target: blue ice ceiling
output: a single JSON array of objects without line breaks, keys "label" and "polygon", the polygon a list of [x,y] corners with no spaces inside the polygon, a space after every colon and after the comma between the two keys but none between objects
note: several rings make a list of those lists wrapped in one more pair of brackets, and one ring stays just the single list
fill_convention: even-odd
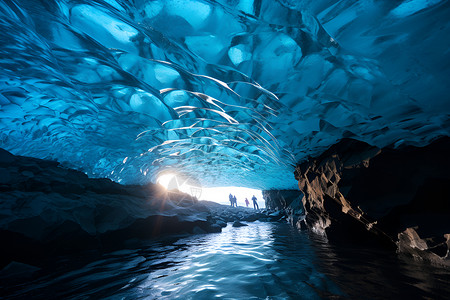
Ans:
[{"label": "blue ice ceiling", "polygon": [[327,1],[323,0],[241,0],[204,1],[198,0],[135,1],[43,1],[0,1],[0,146],[16,154],[53,159],[97,177],[107,177],[123,183],[144,183],[154,179],[158,172],[170,169],[195,177],[208,186],[237,185],[264,189],[275,188],[295,188],[296,184],[292,174],[294,163],[319,154],[342,137],[355,138],[378,146],[411,144],[423,146],[436,136],[449,135],[450,121],[450,6],[448,1],[430,0]]}]

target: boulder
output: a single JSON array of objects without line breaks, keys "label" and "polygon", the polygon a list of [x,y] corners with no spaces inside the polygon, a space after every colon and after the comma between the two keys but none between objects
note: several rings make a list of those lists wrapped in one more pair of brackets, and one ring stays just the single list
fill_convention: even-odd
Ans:
[{"label": "boulder", "polygon": [[240,221],[237,221],[233,222],[232,228],[233,227],[237,227],[248,226],[247,224],[243,223],[240,222]]},{"label": "boulder", "polygon": [[222,220],[217,220],[215,224],[216,224],[221,227],[222,227],[222,228],[227,226],[227,223]]}]

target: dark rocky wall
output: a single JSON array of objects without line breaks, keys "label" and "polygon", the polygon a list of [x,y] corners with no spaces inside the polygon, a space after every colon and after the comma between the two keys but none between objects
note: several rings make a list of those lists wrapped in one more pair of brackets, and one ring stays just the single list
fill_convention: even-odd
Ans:
[{"label": "dark rocky wall", "polygon": [[306,222],[313,231],[323,234],[336,241],[373,242],[397,247],[400,251],[438,261],[447,263],[450,227],[450,137],[441,138],[422,148],[409,146],[399,149],[386,148],[382,149],[355,140],[345,139],[336,144],[321,155],[297,166],[295,174],[300,189],[305,195],[303,202],[307,212]]},{"label": "dark rocky wall", "polygon": [[290,223],[295,226],[301,229],[304,229],[306,225],[305,222],[305,212],[302,201],[303,195],[302,191],[296,190],[266,190],[262,192],[266,207],[271,210],[274,210],[278,212],[271,214],[275,218],[280,218],[284,220],[284,217]]},{"label": "dark rocky wall", "polygon": [[287,208],[293,201],[299,198],[301,199],[303,195],[301,191],[297,190],[264,190],[262,192],[265,203],[266,208],[273,210],[279,210]]}]

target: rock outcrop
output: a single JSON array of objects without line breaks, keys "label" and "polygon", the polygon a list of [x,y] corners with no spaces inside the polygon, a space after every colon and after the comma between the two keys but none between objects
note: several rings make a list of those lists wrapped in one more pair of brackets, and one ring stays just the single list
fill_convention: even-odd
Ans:
[{"label": "rock outcrop", "polygon": [[302,193],[298,190],[262,190],[263,197],[265,201],[265,205],[268,209],[275,210],[279,210],[287,208],[291,203],[297,199],[303,197]]},{"label": "rock outcrop", "polygon": [[0,269],[15,262],[37,266],[44,260],[60,254],[73,254],[85,250],[99,250],[131,246],[140,240],[176,233],[196,234],[220,232],[230,222],[270,221],[269,212],[245,208],[234,208],[207,201],[200,201],[186,194],[175,191],[168,191],[159,185],[152,184],[142,185],[122,185],[107,179],[94,179],[81,172],[63,167],[57,162],[27,157],[16,156],[0,148],[0,238],[2,242],[0,264]]},{"label": "rock outcrop", "polygon": [[448,234],[450,230],[450,161],[448,157],[450,150],[450,138],[442,138],[423,148],[410,146],[399,149],[386,148],[380,149],[359,141],[348,139],[341,140],[320,156],[298,165],[295,174],[300,189],[305,195],[303,201],[306,211],[306,223],[314,231],[337,241],[374,242],[397,247],[399,251],[406,252],[439,262],[448,263]]},{"label": "rock outcrop", "polygon": [[150,184],[142,186],[124,186],[106,179],[93,179],[78,171],[61,167],[57,162],[26,157],[16,156],[0,148],[0,237],[2,244],[0,267],[4,266],[13,261],[32,264],[39,259],[61,253],[70,253],[87,249],[98,249],[103,247],[118,246],[135,238],[148,238],[170,233],[194,233],[199,228],[205,232],[215,232],[220,231],[211,219],[210,207],[186,194],[178,192],[168,192],[159,185]]},{"label": "rock outcrop", "polygon": [[288,222],[297,227],[301,229],[305,228],[305,212],[302,201],[303,195],[302,191],[296,190],[264,190],[263,193],[263,198],[264,198],[266,207],[272,210],[277,211],[269,216],[273,219],[281,220],[286,218]]}]

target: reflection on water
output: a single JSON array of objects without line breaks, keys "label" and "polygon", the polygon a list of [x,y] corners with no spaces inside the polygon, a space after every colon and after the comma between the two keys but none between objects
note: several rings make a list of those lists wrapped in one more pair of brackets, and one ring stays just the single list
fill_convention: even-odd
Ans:
[{"label": "reflection on water", "polygon": [[51,267],[41,272],[33,281],[2,287],[8,298],[25,298],[42,299],[55,298],[78,299],[94,298],[123,299],[313,299],[345,298],[370,299],[402,298],[406,295],[415,298],[427,297],[437,299],[449,292],[448,281],[448,271],[430,268],[421,271],[422,265],[408,261],[403,261],[385,253],[363,249],[336,249],[318,238],[295,230],[287,224],[276,224],[255,222],[246,227],[234,228],[229,225],[221,233],[190,236],[178,239],[155,241],[138,249],[117,251],[92,258],[87,262],[74,263],[75,258],[61,258]]},{"label": "reflection on water", "polygon": [[322,240],[314,238],[314,247],[321,250],[316,252],[319,259],[319,267],[332,281],[336,283],[349,298],[360,299],[449,299],[450,291],[450,270],[440,266],[433,266],[428,263],[415,260],[409,257],[403,257],[382,249],[347,247],[343,246],[335,247]]},{"label": "reflection on water", "polygon": [[165,258],[169,261],[178,261],[173,267],[156,270],[150,274],[148,278],[137,287],[140,295],[151,295],[156,298],[163,296],[170,298],[181,298],[210,299],[215,297],[234,299],[264,299],[269,296],[284,299],[289,297],[310,299],[318,296],[315,290],[316,288],[337,293],[339,292],[335,286],[316,270],[313,264],[314,253],[305,235],[303,239],[293,238],[281,242],[277,236],[276,225],[268,223],[257,223],[247,227],[234,228],[230,227],[225,228],[222,234],[195,236],[180,240],[174,245],[183,247],[183,249],[172,252]]}]

